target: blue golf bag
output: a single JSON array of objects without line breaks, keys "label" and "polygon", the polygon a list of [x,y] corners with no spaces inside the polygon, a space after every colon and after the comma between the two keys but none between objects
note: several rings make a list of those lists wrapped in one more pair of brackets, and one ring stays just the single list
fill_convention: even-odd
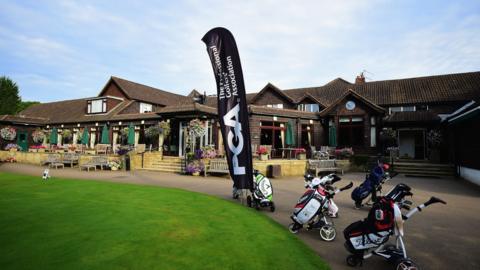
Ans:
[{"label": "blue golf bag", "polygon": [[373,195],[376,191],[377,187],[381,185],[383,181],[385,173],[383,165],[376,165],[366,177],[363,183],[359,186],[354,189],[351,194],[351,197],[355,202],[356,207],[360,207],[362,205],[362,201],[366,198],[371,194]]}]

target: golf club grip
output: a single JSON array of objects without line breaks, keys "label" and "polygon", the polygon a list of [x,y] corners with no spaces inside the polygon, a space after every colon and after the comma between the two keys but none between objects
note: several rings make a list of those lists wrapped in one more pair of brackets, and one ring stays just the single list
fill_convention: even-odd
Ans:
[{"label": "golf club grip", "polygon": [[439,198],[432,196],[428,201],[424,203],[425,207],[426,207],[430,205],[435,203],[439,203],[446,204],[446,202]]},{"label": "golf club grip", "polygon": [[353,187],[353,182],[350,182],[349,184],[344,187],[340,188],[340,192],[341,191],[347,190]]}]

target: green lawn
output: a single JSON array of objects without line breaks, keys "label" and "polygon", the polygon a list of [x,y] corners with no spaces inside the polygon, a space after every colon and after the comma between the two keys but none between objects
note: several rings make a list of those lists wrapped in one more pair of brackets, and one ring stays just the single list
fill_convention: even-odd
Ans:
[{"label": "green lawn", "polygon": [[47,181],[37,177],[0,173],[0,269],[83,269],[270,269],[328,269],[327,265],[309,248],[284,228],[260,213],[237,204],[210,196],[180,190],[145,186],[53,178]]}]

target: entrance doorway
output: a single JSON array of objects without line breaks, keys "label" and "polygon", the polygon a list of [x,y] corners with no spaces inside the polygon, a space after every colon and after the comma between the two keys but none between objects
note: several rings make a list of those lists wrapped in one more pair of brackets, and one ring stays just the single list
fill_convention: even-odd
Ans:
[{"label": "entrance doorway", "polygon": [[21,147],[21,151],[28,151],[28,132],[24,131],[21,131],[17,132],[17,145]]},{"label": "entrance doorway", "polygon": [[398,138],[399,152],[400,158],[423,159],[425,159],[425,130],[398,130]]},{"label": "entrance doorway", "polygon": [[351,116],[347,117],[339,117],[338,138],[338,145],[344,147],[360,146],[364,146],[364,122],[363,117],[359,116]]}]

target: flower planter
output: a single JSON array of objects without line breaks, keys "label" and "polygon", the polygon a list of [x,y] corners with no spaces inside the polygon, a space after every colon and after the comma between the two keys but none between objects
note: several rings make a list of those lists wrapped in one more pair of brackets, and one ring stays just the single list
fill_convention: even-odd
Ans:
[{"label": "flower planter", "polygon": [[306,158],[306,153],[300,153],[298,154],[297,155],[297,159],[301,160],[305,160]]},{"label": "flower planter", "polygon": [[17,149],[16,148],[12,148],[8,150],[11,152],[17,152]]},{"label": "flower planter", "polygon": [[28,152],[36,152],[39,150],[35,149],[30,149],[32,148],[28,149]]},{"label": "flower planter", "polygon": [[200,174],[200,172],[193,172],[192,175],[195,176],[199,176]]},{"label": "flower planter", "polygon": [[268,155],[266,154],[261,154],[260,156],[260,160],[263,161],[267,161],[268,159]]},{"label": "flower planter", "polygon": [[119,169],[116,167],[111,167],[112,172],[113,171],[117,171]]},{"label": "flower planter", "polygon": [[38,152],[44,153],[45,151],[45,149],[38,149]]}]

